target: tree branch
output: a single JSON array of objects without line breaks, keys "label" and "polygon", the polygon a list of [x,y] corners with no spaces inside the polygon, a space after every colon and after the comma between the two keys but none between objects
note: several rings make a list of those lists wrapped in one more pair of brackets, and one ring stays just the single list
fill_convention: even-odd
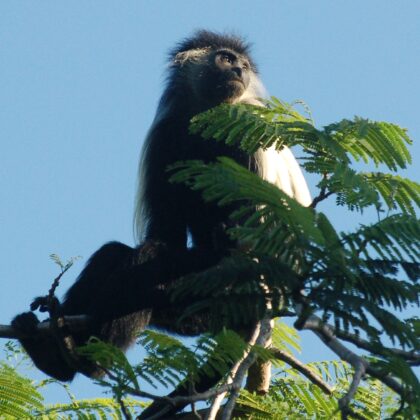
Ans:
[{"label": "tree branch", "polygon": [[353,399],[358,387],[363,376],[366,373],[369,363],[361,357],[354,353],[342,344],[336,337],[334,333],[334,328],[328,324],[324,324],[320,318],[314,315],[310,315],[299,328],[311,330],[335,353],[343,360],[348,362],[354,369],[353,379],[347,392],[339,401],[339,406],[345,416],[347,412],[351,401]]},{"label": "tree branch", "polygon": [[[124,389],[125,393],[138,397],[145,398],[155,401],[162,401],[172,406],[176,406],[181,403],[186,405],[216,397],[220,394],[233,391],[238,386],[240,390],[240,384],[238,385],[234,383],[226,384],[216,387],[201,393],[197,393],[187,396],[175,396],[177,397],[160,396],[142,391],[126,384],[120,384],[120,379],[109,370],[102,367],[103,370],[110,379],[118,383]],[[168,406],[161,411],[148,419],[160,418],[160,416],[164,415],[168,409]]]},{"label": "tree branch", "polygon": [[[239,387],[236,390],[232,391],[230,396],[224,408],[221,419],[224,420],[228,420],[232,417],[233,409],[234,409],[241,385],[247,372],[249,368],[255,361],[257,357],[255,353],[249,352],[240,364],[234,378],[233,383]],[[260,324],[259,333],[257,338],[255,344],[263,347],[272,333],[273,325],[271,318],[271,316],[267,316],[261,320]]]},{"label": "tree branch", "polygon": [[[88,328],[89,323],[91,320],[89,316],[83,315],[76,315],[74,316],[67,316],[63,317],[64,321],[71,331],[71,332],[75,332],[82,331]],[[23,336],[21,332],[16,330],[10,325],[0,325],[0,338],[18,339]],[[52,325],[50,321],[45,321],[37,324],[37,332],[43,334],[52,334]]]}]

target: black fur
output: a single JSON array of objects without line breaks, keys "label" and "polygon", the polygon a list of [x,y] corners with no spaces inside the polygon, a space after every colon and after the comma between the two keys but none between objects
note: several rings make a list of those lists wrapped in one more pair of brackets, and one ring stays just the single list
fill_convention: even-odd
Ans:
[{"label": "black fur", "polygon": [[[75,345],[82,345],[92,335],[126,350],[139,332],[148,324],[184,334],[195,334],[205,331],[208,327],[205,317],[190,325],[178,325],[173,322],[176,314],[182,313],[180,308],[171,306],[166,290],[169,283],[183,275],[205,269],[215,264],[234,246],[225,233],[232,208],[223,208],[204,202],[198,192],[193,192],[185,186],[168,182],[167,166],[177,161],[199,159],[209,162],[222,155],[231,157],[247,167],[253,166],[253,160],[237,149],[189,134],[188,127],[191,117],[222,102],[234,102],[251,89],[252,82],[257,80],[255,65],[249,57],[249,46],[239,38],[200,30],[194,36],[179,43],[170,55],[170,67],[166,88],[162,96],[155,118],[144,145],[136,222],[143,229],[142,238],[143,244],[134,249],[117,242],[106,244],[93,255],[79,277],[66,294],[61,308],[64,315],[86,314],[93,318],[92,326],[86,333],[74,335]],[[38,367],[49,375],[61,380],[71,380],[78,370],[93,377],[101,372],[72,368],[66,363],[53,337],[34,336],[34,328],[38,321],[33,313],[23,313],[13,320],[14,327],[33,334],[21,342]],[[197,391],[203,391],[213,384],[218,378],[196,384]],[[187,232],[191,235],[193,247],[187,247]],[[175,393],[184,395],[187,390],[181,387]],[[160,408],[156,403],[145,415]]]}]

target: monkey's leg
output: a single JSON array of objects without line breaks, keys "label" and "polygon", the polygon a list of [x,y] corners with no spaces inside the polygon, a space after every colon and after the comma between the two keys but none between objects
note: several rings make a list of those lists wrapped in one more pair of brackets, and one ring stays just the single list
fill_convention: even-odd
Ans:
[{"label": "monkey's leg", "polygon": [[[137,263],[136,253],[142,253],[142,246],[135,250],[122,244],[114,242],[103,246],[91,258],[77,280],[67,293],[61,308],[63,315],[78,315],[85,314],[92,317],[93,321],[85,331],[72,335],[76,346],[85,344],[92,334],[125,350],[134,340],[137,335],[149,322],[152,310],[163,310],[168,304],[168,297],[164,287],[172,280],[192,272],[202,270],[217,262],[220,256],[193,250],[182,250],[178,252],[169,252],[163,247],[159,247],[149,255],[146,262]],[[71,380],[76,373],[76,369],[67,364],[55,337],[38,335],[35,327],[39,322],[34,314],[29,312],[16,317],[12,325],[28,334],[22,340],[22,344],[37,366],[47,374],[60,380]],[[103,372],[81,366],[78,370],[89,376],[98,376]]]},{"label": "monkey's leg", "polygon": [[61,352],[58,343],[54,336],[45,334],[41,334],[37,331],[37,327],[39,320],[33,312],[26,312],[16,316],[12,321],[12,326],[23,334],[23,337],[18,340],[29,355],[37,368],[53,378],[63,381],[71,381],[74,377],[77,371],[71,366],[69,366],[65,358]]},{"label": "monkey's leg", "polygon": [[[144,310],[158,311],[167,309],[169,303],[167,289],[171,282],[185,275],[204,270],[217,263],[221,257],[220,253],[190,249],[172,251],[162,246],[149,255],[145,261],[114,272],[100,288],[97,292],[97,297],[91,306],[90,310],[93,316],[100,322],[105,322]],[[141,247],[137,252],[142,252]]]},{"label": "monkey's leg", "polygon": [[101,289],[107,283],[114,273],[125,268],[130,264],[132,256],[135,251],[133,248],[118,242],[111,242],[104,245],[91,256],[85,267],[75,282],[66,293],[62,306],[62,310],[65,315],[71,315],[92,314],[92,306],[97,299]]}]

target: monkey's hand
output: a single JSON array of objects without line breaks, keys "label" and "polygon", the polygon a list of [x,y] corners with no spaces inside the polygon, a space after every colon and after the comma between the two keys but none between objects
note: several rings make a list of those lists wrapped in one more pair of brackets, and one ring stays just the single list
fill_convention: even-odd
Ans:
[{"label": "monkey's hand", "polygon": [[52,308],[54,309],[59,307],[60,305],[60,301],[55,297],[50,298],[49,296],[41,296],[34,298],[34,299],[30,306],[31,311],[39,310],[41,312],[49,312]]}]

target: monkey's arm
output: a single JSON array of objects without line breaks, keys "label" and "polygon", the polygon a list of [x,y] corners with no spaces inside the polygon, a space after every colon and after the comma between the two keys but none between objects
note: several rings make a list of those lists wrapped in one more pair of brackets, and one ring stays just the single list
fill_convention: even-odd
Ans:
[{"label": "monkey's arm", "polygon": [[179,123],[175,120],[162,120],[153,125],[145,141],[141,165],[139,185],[137,196],[137,204],[135,214],[135,226],[138,237],[147,242],[161,243],[173,250],[185,248],[187,240],[187,229],[185,215],[185,199],[184,195],[185,187],[169,183],[168,166],[180,160],[184,160],[186,155],[181,132],[178,127]]}]

